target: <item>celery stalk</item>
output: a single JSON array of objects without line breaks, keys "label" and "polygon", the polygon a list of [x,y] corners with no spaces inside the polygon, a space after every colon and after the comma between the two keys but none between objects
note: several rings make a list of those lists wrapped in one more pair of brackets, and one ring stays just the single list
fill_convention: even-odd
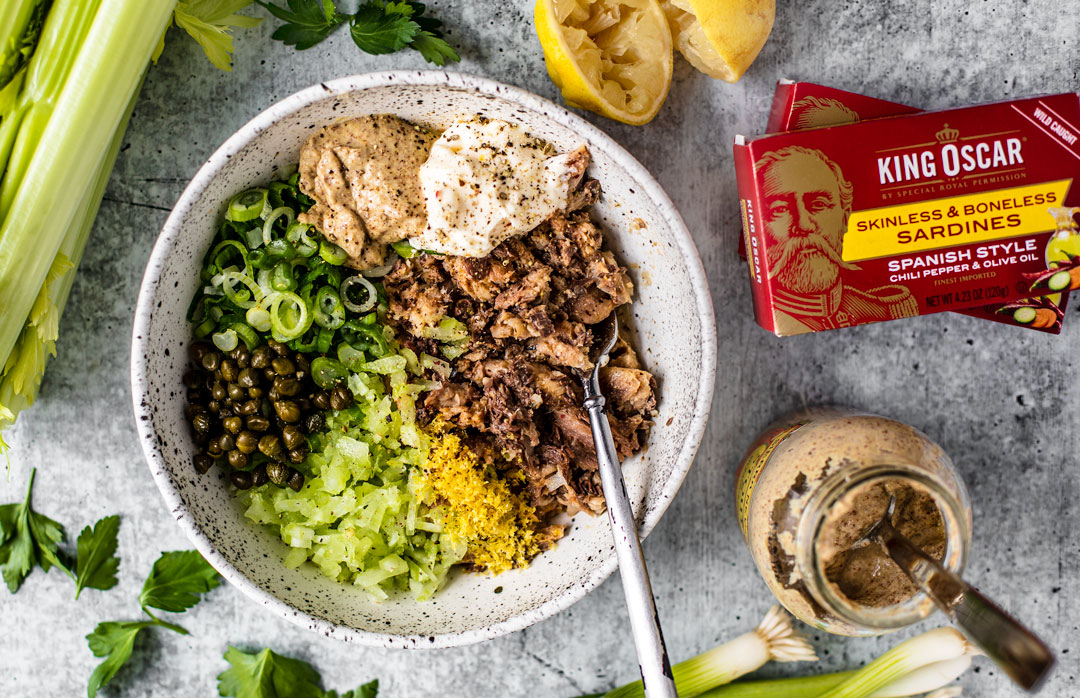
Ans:
[{"label": "celery stalk", "polygon": [[60,318],[73,284],[78,265],[83,255],[107,185],[137,99],[137,92],[129,102],[127,111],[98,169],[93,185],[83,197],[73,228],[67,235],[54,261],[52,269],[62,269],[58,277],[43,285],[39,291],[34,310],[20,334],[19,339],[8,360],[12,371],[4,371],[0,380],[0,405],[7,406],[9,412],[0,414],[0,454],[7,449],[1,431],[13,423],[19,412],[34,403],[50,355],[54,356]]},{"label": "celery stalk", "polygon": [[109,146],[132,98],[158,39],[170,19],[175,0],[102,0],[50,117],[44,125],[39,142],[0,227],[0,306],[5,310],[0,326],[0,358],[10,355],[40,289]]},{"label": "celery stalk", "polygon": [[53,0],[5,0],[0,5],[0,89],[8,84],[28,61],[34,50],[46,16]]}]

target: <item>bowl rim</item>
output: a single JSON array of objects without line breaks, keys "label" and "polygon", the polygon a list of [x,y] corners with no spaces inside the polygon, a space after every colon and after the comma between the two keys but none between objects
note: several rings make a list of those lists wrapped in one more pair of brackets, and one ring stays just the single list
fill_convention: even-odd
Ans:
[{"label": "bowl rim", "polygon": [[654,506],[646,511],[638,534],[643,541],[668,508],[692,464],[709,417],[716,373],[717,334],[710,291],[701,258],[682,218],[663,189],[640,162],[605,132],[556,103],[517,87],[466,73],[423,70],[419,71],[381,71],[343,77],[319,83],[285,97],[256,115],[218,147],[189,182],[169,215],[153,247],[139,291],[132,332],[130,378],[135,422],[144,456],[156,484],[175,521],[206,560],[245,595],[287,620],[329,637],[371,647],[446,648],[484,641],[517,631],[559,613],[584,597],[615,571],[617,562],[614,552],[588,577],[541,605],[496,623],[469,630],[421,636],[368,631],[343,625],[303,612],[254,584],[219,552],[210,538],[194,523],[168,472],[147,406],[150,388],[145,350],[152,311],[152,299],[158,287],[160,270],[196,200],[230,158],[270,125],[313,103],[334,95],[398,85],[412,85],[466,89],[505,99],[545,115],[593,143],[601,144],[614,161],[637,181],[671,227],[681,255],[685,258],[702,329],[701,375],[689,428],[673,469]]}]

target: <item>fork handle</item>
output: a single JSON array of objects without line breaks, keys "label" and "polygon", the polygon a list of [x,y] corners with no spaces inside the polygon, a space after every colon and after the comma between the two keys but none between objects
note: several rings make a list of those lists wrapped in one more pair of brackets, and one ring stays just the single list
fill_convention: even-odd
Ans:
[{"label": "fork handle", "polygon": [[662,633],[644,558],[637,535],[635,519],[629,501],[605,409],[605,400],[598,390],[587,389],[588,394],[583,404],[588,414],[596,448],[600,475],[613,535],[632,633],[634,638],[645,695],[649,698],[677,698],[677,693]]}]

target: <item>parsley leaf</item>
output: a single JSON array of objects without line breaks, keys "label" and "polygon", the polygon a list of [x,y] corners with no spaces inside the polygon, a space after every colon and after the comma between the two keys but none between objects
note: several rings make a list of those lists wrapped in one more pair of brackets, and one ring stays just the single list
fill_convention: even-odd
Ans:
[{"label": "parsley leaf", "polygon": [[25,578],[36,564],[46,573],[54,565],[74,578],[63,553],[57,546],[65,539],[63,527],[55,521],[33,511],[31,504],[31,495],[36,468],[30,474],[25,500],[21,503],[14,503],[0,506],[0,571],[11,593],[17,592]]},{"label": "parsley leaf", "polygon": [[426,61],[440,67],[445,66],[447,62],[457,62],[461,59],[451,46],[443,39],[428,31],[420,31],[410,46],[419,51]]},{"label": "parsley leaf", "polygon": [[117,515],[103,517],[92,527],[88,526],[83,529],[77,541],[76,582],[76,600],[84,587],[102,590],[112,589],[117,583],[116,575],[120,561],[115,555],[117,549],[120,520]]},{"label": "parsley leaf", "polygon": [[157,560],[139,595],[139,602],[145,612],[146,606],[170,612],[183,612],[198,603],[201,595],[217,587],[222,580],[215,569],[208,564],[196,550],[164,552]]},{"label": "parsley leaf", "polygon": [[419,30],[419,25],[410,19],[414,10],[407,2],[389,2],[384,5],[378,0],[370,0],[358,8],[351,21],[350,33],[355,44],[365,52],[376,55],[396,52],[410,44]]},{"label": "parsley leaf", "polygon": [[230,27],[249,28],[261,23],[262,19],[236,14],[237,11],[251,4],[252,0],[180,0],[174,11],[174,22],[199,43],[209,60],[218,68],[224,71],[231,71],[232,63],[233,40],[229,31]]},{"label": "parsley leaf", "polygon": [[95,668],[90,678],[87,691],[89,698],[94,698],[101,687],[110,681],[131,656],[136,638],[141,630],[155,624],[152,620],[139,622],[107,622],[99,623],[93,632],[86,636],[90,649],[96,657],[105,657],[104,661]]},{"label": "parsley leaf", "polygon": [[296,50],[305,50],[321,42],[335,29],[349,19],[349,15],[338,12],[333,0],[287,0],[289,10],[262,0],[255,1],[274,16],[287,22],[276,29],[271,38],[281,41],[287,45],[295,46]]},{"label": "parsley leaf", "polygon": [[378,686],[378,681],[377,679],[363,685],[356,689],[339,695],[336,691],[327,691],[323,698],[377,698]]},{"label": "parsley leaf", "polygon": [[317,671],[307,662],[282,656],[267,648],[254,655],[230,646],[223,655],[231,667],[218,676],[218,691],[220,696],[235,698],[321,698],[325,695],[320,686],[320,677]]}]

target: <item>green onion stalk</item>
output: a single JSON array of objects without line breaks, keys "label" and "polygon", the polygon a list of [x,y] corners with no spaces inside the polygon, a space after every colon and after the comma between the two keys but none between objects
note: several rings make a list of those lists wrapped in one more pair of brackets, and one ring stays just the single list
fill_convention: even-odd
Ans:
[{"label": "green onion stalk", "polygon": [[[676,688],[681,698],[693,698],[716,686],[728,683],[759,668],[770,661],[784,662],[817,661],[813,648],[793,626],[789,615],[775,605],[769,611],[763,621],[753,630],[694,658],[678,663],[672,667]],[[645,694],[640,680],[608,692],[604,698],[643,698]]]},{"label": "green onion stalk", "polygon": [[79,260],[104,189],[117,145],[156,43],[171,19],[176,0],[55,0],[32,56],[13,81],[22,81],[22,92],[0,104],[7,109],[0,115],[0,165],[4,173],[0,185],[0,309],[0,359],[3,365],[3,382],[0,386],[0,430],[14,421],[16,413],[32,401],[53,342],[60,308],[71,284],[70,273]]}]

